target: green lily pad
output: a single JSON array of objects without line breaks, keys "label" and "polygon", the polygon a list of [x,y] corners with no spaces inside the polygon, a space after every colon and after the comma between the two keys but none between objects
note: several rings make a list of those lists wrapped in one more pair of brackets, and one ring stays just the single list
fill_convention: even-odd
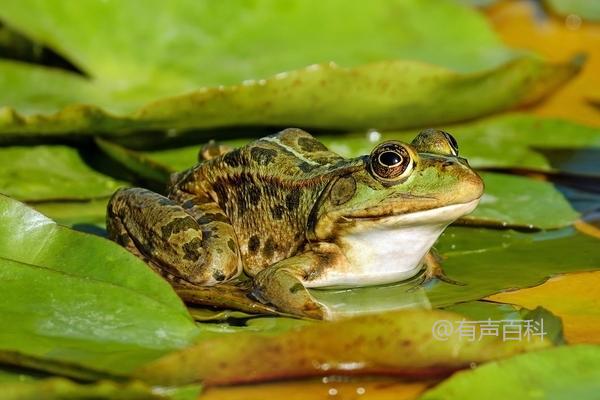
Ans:
[{"label": "green lily pad", "polygon": [[549,182],[531,179],[526,177],[487,172],[481,174],[486,186],[484,194],[476,210],[460,220],[470,223],[520,227],[550,229],[563,227],[574,223],[579,216],[562,194]]},{"label": "green lily pad", "polygon": [[79,230],[93,230],[93,226],[100,230],[104,230],[106,218],[106,211],[109,198],[101,198],[87,201],[75,202],[77,201],[49,202],[44,202],[30,205],[36,210],[60,224]]},{"label": "green lily pad", "polygon": [[[67,0],[56,0],[40,3],[33,0],[7,5],[0,10],[0,17],[6,24],[54,50],[82,69],[90,78],[59,70],[9,61],[0,61],[0,108],[0,131],[4,141],[26,136],[61,135],[72,133],[117,136],[140,130],[208,128],[235,125],[293,125],[356,129],[360,127],[395,128],[468,119],[539,100],[579,71],[581,60],[559,65],[548,64],[530,56],[514,59],[515,53],[503,47],[481,15],[452,1],[399,0],[349,4],[340,0],[324,3],[293,0],[283,6],[276,1],[210,3],[183,1],[167,4],[154,0],[141,10],[134,1],[117,4],[95,1],[75,9]],[[227,24],[213,22],[225,17]],[[435,27],[446,26],[443,33]]]},{"label": "green lily pad", "polygon": [[462,302],[476,300],[501,291],[533,286],[540,284],[551,276],[562,273],[600,269],[600,252],[597,251],[599,243],[598,239],[581,234],[570,228],[553,231],[527,234],[504,230],[477,229],[460,227],[452,227],[447,229],[436,245],[443,258],[443,267],[449,277],[465,284],[464,286],[453,285],[442,282],[434,282],[426,288],[427,295],[433,307],[444,307]]},{"label": "green lily pad", "polygon": [[[80,7],[73,7],[68,0],[54,0],[43,2],[29,0],[1,7],[0,18],[9,26],[54,49],[97,80],[116,80],[113,84],[126,88],[149,83],[167,96],[198,86],[212,86],[238,83],[245,79],[265,78],[276,73],[315,63],[333,60],[347,66],[384,59],[407,57],[463,70],[476,70],[500,64],[508,59],[512,52],[504,47],[482,17],[473,11],[456,5],[452,1],[420,0],[377,1],[366,4],[352,4],[338,0],[326,3],[294,0],[282,5],[274,0],[258,0],[250,3],[236,0],[223,3],[209,3],[190,1],[174,1],[169,6],[158,0],[149,0],[143,9],[134,1],[125,1],[117,5],[96,0]],[[449,25],[444,32],[431,28],[452,21],[458,25]],[[455,44],[452,49],[445,47],[449,40]],[[334,23],[343,19],[345,24]]]},{"label": "green lily pad", "polygon": [[54,200],[79,200],[110,196],[116,189],[124,184],[98,172],[88,166],[82,159],[77,150],[66,146],[42,146],[26,147],[17,146],[0,148],[0,193],[25,201]]},{"label": "green lily pad", "polygon": [[345,319],[333,322],[314,323],[274,335],[249,334],[224,335],[218,338],[205,340],[189,348],[168,355],[139,369],[134,376],[153,384],[172,385],[191,383],[201,381],[207,385],[239,383],[308,376],[351,374],[362,374],[371,375],[379,373],[409,376],[429,376],[448,372],[469,366],[471,362],[479,362],[509,356],[524,351],[548,346],[550,342],[537,340],[504,342],[496,337],[484,336],[478,341],[464,340],[457,331],[444,335],[444,341],[431,332],[440,321],[459,321],[465,317],[458,314],[441,311],[405,310]]},{"label": "green lily pad", "polygon": [[[375,127],[389,129],[455,122],[505,110],[539,100],[570,78],[579,70],[580,62],[552,65],[530,57],[515,60],[497,68],[479,73],[459,74],[436,66],[406,61],[386,61],[348,69],[329,64],[318,65],[242,85],[199,90],[188,94],[156,101],[136,110],[133,114],[112,115],[95,106],[70,106],[55,114],[24,116],[10,108],[0,109],[0,131],[5,142],[26,136],[54,136],[72,133],[121,136],[134,131],[175,129],[210,128],[237,125],[269,125],[351,129]],[[351,86],[353,94],[349,97],[348,90]]]},{"label": "green lily pad", "polygon": [[592,399],[600,393],[600,346],[579,345],[577,346],[565,346],[519,355],[508,359],[488,363],[470,371],[459,372],[443,382],[420,397],[421,400],[466,399],[504,399],[511,398],[527,400],[544,398],[551,399],[576,398],[581,399]]},{"label": "green lily pad", "polygon": [[198,331],[184,306],[168,284],[154,273],[141,261],[121,247],[105,239],[71,230],[59,225],[15,200],[0,195],[0,292],[0,313],[4,326],[0,334],[0,361],[77,375],[78,367],[115,374],[126,373],[139,364],[191,343]]}]

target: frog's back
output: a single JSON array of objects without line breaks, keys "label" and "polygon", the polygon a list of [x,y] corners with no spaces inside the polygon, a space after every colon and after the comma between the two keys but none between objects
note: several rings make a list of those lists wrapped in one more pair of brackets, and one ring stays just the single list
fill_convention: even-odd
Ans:
[{"label": "frog's back", "polygon": [[305,245],[307,219],[322,190],[330,179],[347,165],[348,160],[330,151],[307,132],[291,128],[251,143],[243,147],[201,164],[193,170],[194,179],[189,179],[195,187],[208,192],[230,219],[236,233],[246,271],[253,275],[272,263],[291,256]]},{"label": "frog's back", "polygon": [[265,137],[224,155],[215,164],[220,171],[241,169],[259,175],[264,178],[272,177],[282,181],[287,181],[290,185],[292,181],[307,181],[325,176],[328,170],[332,170],[345,162],[344,158],[331,151],[311,135],[303,130],[293,128],[289,128],[277,134]]}]

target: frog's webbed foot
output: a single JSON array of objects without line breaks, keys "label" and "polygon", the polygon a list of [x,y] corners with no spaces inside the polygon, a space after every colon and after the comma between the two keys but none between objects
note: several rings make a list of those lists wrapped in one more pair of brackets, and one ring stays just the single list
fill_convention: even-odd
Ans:
[{"label": "frog's webbed foot", "polygon": [[300,255],[282,261],[272,266],[261,271],[254,277],[253,284],[252,296],[261,302],[273,304],[278,309],[283,312],[304,317],[315,319],[327,319],[327,311],[325,307],[318,303],[308,291],[302,281],[302,277],[306,275],[311,266],[311,259],[310,255]]},{"label": "frog's webbed foot", "polygon": [[435,279],[442,281],[449,284],[461,286],[465,286],[467,284],[462,282],[454,280],[448,277],[444,272],[441,265],[439,255],[434,252],[434,250],[430,250],[425,257],[424,260],[426,268],[425,272],[423,276],[421,284],[425,284]]},{"label": "frog's webbed foot", "polygon": [[234,149],[226,145],[220,144],[214,141],[215,140],[210,140],[209,142],[202,146],[198,155],[198,161],[202,162],[203,161],[207,161],[221,156],[233,150]]}]

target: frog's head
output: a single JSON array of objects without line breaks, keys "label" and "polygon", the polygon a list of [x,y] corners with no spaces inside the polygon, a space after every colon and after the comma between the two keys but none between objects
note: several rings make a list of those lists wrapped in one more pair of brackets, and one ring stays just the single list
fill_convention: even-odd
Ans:
[{"label": "frog's head", "polygon": [[354,160],[351,167],[334,179],[323,193],[309,221],[309,240],[335,240],[366,253],[375,246],[384,247],[394,254],[377,254],[384,257],[410,256],[413,264],[418,263],[448,224],[471,211],[476,207],[483,192],[483,181],[464,159],[458,156],[458,144],[450,134],[439,130],[430,129],[422,131],[410,144],[396,141],[387,141],[376,146],[370,155]]}]

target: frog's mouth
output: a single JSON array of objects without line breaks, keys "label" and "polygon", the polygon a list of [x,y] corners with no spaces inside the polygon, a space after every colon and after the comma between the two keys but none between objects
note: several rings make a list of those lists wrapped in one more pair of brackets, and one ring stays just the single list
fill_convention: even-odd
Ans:
[{"label": "frog's mouth", "polygon": [[386,225],[410,226],[420,224],[438,224],[449,223],[473,211],[478,205],[480,198],[464,203],[460,203],[448,205],[441,207],[409,212],[402,210],[385,209],[379,214],[366,213],[362,212],[345,216],[343,218],[348,220],[352,220],[359,223],[364,222],[371,221]]}]

